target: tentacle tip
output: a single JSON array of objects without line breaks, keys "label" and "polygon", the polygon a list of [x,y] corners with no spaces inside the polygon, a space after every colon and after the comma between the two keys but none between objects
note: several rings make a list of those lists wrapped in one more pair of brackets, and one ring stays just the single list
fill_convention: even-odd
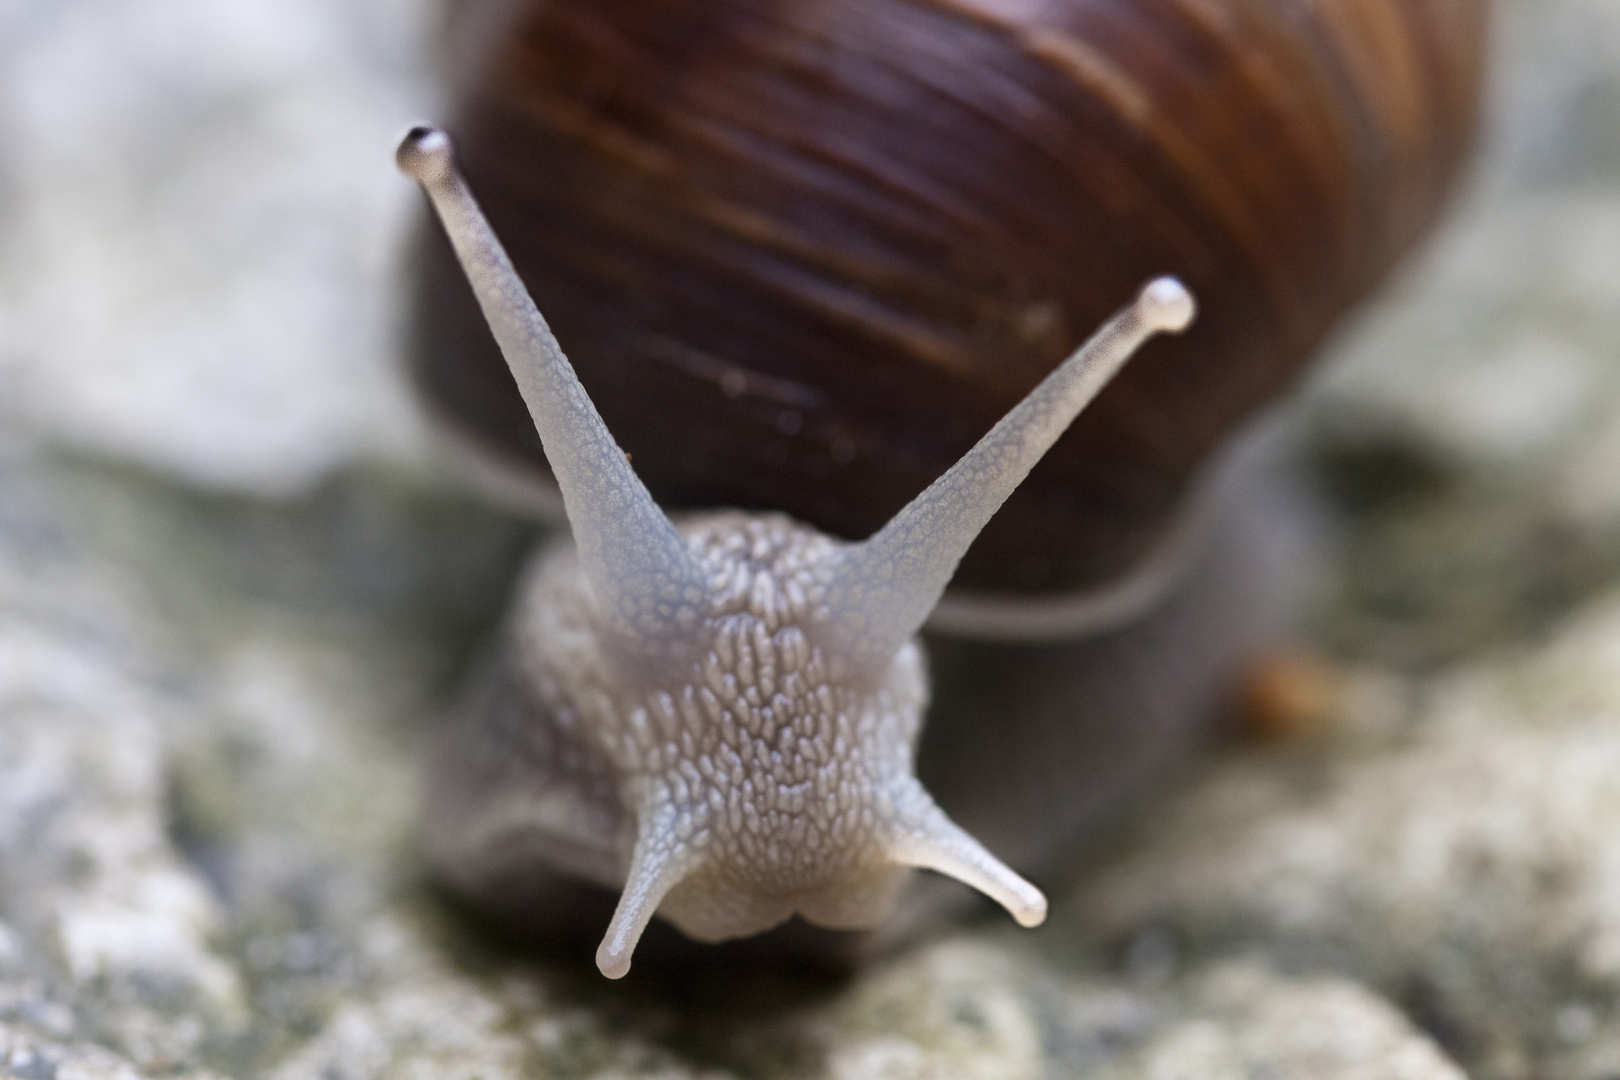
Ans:
[{"label": "tentacle tip", "polygon": [[1162,332],[1180,332],[1190,324],[1196,313],[1196,303],[1190,291],[1176,278],[1165,275],[1150,282],[1143,289],[1137,301],[1137,310],[1144,322],[1154,330]]},{"label": "tentacle tip", "polygon": [[1042,892],[1030,885],[1028,895],[1020,897],[1019,903],[1009,909],[1016,922],[1023,928],[1034,928],[1044,924],[1048,914],[1048,901]]},{"label": "tentacle tip", "polygon": [[609,979],[617,980],[622,978],[630,971],[631,963],[632,949],[628,947],[616,952],[612,947],[609,939],[605,939],[599,947],[596,954],[596,963],[602,975]]},{"label": "tentacle tip", "polygon": [[396,152],[396,164],[403,173],[422,184],[428,185],[446,178],[452,169],[453,152],[450,137],[441,129],[427,125],[417,125],[410,128],[401,139]]}]

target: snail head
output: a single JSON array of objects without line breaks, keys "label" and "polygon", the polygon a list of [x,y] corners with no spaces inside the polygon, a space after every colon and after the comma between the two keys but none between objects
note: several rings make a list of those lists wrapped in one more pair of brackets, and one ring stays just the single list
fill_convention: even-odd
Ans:
[{"label": "snail head", "polygon": [[396,153],[400,169],[421,183],[441,219],[533,418],[564,501],[574,545],[542,562],[525,593],[518,660],[547,698],[559,722],[599,761],[630,821],[598,875],[624,887],[596,960],[609,978],[626,974],[636,942],[656,910],[699,941],[760,933],[796,914],[833,929],[873,926],[887,914],[910,867],[931,868],[979,889],[1028,927],[1045,920],[1045,896],[947,818],[912,774],[928,684],[916,635],[978,532],[1077,415],[1142,342],[1158,331],[1181,331],[1194,315],[1193,299],[1176,279],[1157,278],[990,430],[973,449],[870,538],[857,544],[835,540],[783,515],[721,512],[673,522],[654,501],[604,424],[457,171],[449,138],[435,128],[409,130]]}]

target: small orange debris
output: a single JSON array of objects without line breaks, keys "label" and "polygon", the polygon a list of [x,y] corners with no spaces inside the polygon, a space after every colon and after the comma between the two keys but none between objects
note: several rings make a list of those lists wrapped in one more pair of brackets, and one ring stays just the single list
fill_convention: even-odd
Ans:
[{"label": "small orange debris", "polygon": [[1343,690],[1343,677],[1331,663],[1319,655],[1298,647],[1282,646],[1261,653],[1252,658],[1239,675],[1234,686],[1234,714],[1237,730],[1247,737],[1269,741],[1291,740],[1322,735],[1331,727]]}]

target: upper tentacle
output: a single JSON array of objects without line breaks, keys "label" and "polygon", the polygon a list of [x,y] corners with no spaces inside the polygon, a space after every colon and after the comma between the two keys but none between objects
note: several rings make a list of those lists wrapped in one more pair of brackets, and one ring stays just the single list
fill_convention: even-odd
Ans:
[{"label": "upper tentacle", "polygon": [[1143,342],[1157,332],[1184,330],[1194,315],[1194,300],[1178,280],[1166,277],[1154,280],[1018,404],[963,457],[868,540],[843,549],[829,575],[826,608],[842,654],[871,671],[881,670],[923,623],[939,599],[965,552],[991,517],[1081,411]]},{"label": "upper tentacle", "polygon": [[703,577],[697,560],[631,467],[597,412],[456,168],[449,136],[432,127],[415,127],[406,134],[396,154],[400,169],[422,184],[440,218],[526,402],[559,485],[587,580],[608,625],[627,636],[651,644],[668,643],[690,628],[700,612]]}]

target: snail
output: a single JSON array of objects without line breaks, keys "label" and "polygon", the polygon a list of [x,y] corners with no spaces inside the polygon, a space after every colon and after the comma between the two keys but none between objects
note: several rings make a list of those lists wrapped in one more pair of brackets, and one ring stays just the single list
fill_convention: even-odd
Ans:
[{"label": "snail", "polygon": [[463,833],[461,859],[528,845],[556,864],[623,890],[596,959],[605,976],[620,978],[655,909],[699,940],[719,941],[769,930],[796,914],[831,929],[869,928],[894,906],[905,867],[930,867],[981,890],[1028,927],[1045,921],[1045,897],[945,816],[911,773],[926,692],[917,634],[978,532],[1100,388],[1150,334],[1184,329],[1193,318],[1193,298],[1175,278],[1157,278],[981,439],[969,453],[864,543],[842,543],[780,514],[713,513],[675,524],[658,507],[607,430],[454,166],[449,138],[436,128],[408,131],[397,153],[400,168],[422,184],[443,222],[527,403],[558,481],[573,537],[538,563],[519,601],[520,657],[533,697],[505,751],[539,748],[517,789],[481,799]]},{"label": "snail", "polygon": [[[417,133],[400,155],[467,243],[432,226],[422,232],[410,365],[429,412],[491,488],[556,513],[556,477],[579,548],[549,548],[526,578],[499,654],[431,755],[426,839],[441,876],[476,903],[543,921],[569,905],[568,876],[621,890],[597,956],[604,974],[621,975],[654,910],[706,941],[765,930],[793,911],[833,928],[881,923],[904,880],[893,865],[926,865],[958,875],[1028,922],[1041,910],[1023,874],[1051,871],[1115,796],[1206,727],[1220,679],[1279,623],[1264,529],[1222,526],[1211,500],[1255,499],[1251,453],[1229,449],[1235,428],[1286,385],[1337,318],[1382,279],[1433,221],[1467,151],[1477,101],[1485,8],[1469,0],[834,0],[781,4],[712,0],[462,3],[457,154],[492,228],[478,230],[437,135]],[[814,566],[874,546],[1023,409],[1086,327],[1173,326],[1158,283],[1111,322],[1108,313],[1143,283],[1173,273],[1200,302],[1199,322],[1129,365],[1019,483],[1003,484],[981,532],[929,556],[934,571],[890,607]],[[768,654],[771,680],[815,654],[817,678],[882,669],[884,706],[816,703],[830,717],[897,716],[881,748],[847,735],[835,767],[814,738],[775,749],[793,782],[777,791],[711,756],[647,755],[659,738],[696,751],[702,726],[743,724],[742,674]],[[620,564],[585,540],[623,527],[582,524],[583,503],[495,344],[526,286],[580,372],[569,398],[600,409],[598,485],[660,541]],[[545,648],[585,648],[578,624],[599,616],[631,638],[668,618],[713,630],[700,579],[757,580],[769,563],[788,577],[725,603],[763,605],[770,635],[647,647],[684,673],[662,691],[628,675],[633,704],[606,705],[623,660],[536,661]],[[751,896],[745,859],[717,871],[713,849],[810,858],[804,837],[848,827],[817,817],[812,766],[887,778],[859,798],[866,849],[840,848],[844,875],[777,868]],[[908,642],[956,570],[932,620],[934,699],[921,743],[922,661]],[[730,820],[757,798],[804,835],[768,843]],[[510,246],[517,277],[492,283],[496,234]],[[854,622],[886,626],[840,661]],[[724,841],[691,802],[700,792],[732,832]],[[674,528],[661,511],[706,512]],[[712,647],[718,669],[687,669]]]}]

